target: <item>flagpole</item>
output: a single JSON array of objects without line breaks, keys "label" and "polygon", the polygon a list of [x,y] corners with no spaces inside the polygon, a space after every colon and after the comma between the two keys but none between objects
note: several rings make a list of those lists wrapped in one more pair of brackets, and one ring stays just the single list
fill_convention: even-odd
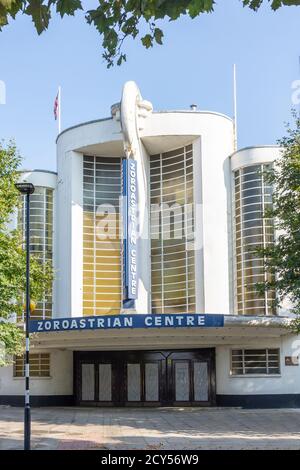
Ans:
[{"label": "flagpole", "polygon": [[233,96],[234,104],[233,102],[234,108],[234,150],[237,151],[238,143],[238,136],[237,117],[237,87],[236,68],[236,64],[234,64],[233,69]]},{"label": "flagpole", "polygon": [[58,132],[60,135],[61,131],[61,86],[59,86],[58,89]]},{"label": "flagpole", "polygon": [[[299,57],[299,78],[300,76],[300,55]],[[299,119],[300,117],[300,101],[299,103]]]}]

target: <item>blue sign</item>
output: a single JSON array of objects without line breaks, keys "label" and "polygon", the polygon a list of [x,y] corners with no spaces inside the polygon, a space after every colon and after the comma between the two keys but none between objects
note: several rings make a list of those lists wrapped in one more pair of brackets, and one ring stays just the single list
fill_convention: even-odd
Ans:
[{"label": "blue sign", "polygon": [[30,333],[39,332],[68,331],[87,330],[120,329],[157,328],[215,328],[224,326],[224,315],[218,314],[170,314],[154,315],[156,314],[146,315],[137,314],[135,315],[119,315],[103,316],[81,317],[57,319],[45,320],[30,320]]},{"label": "blue sign", "polygon": [[124,215],[124,233],[125,237],[124,244],[124,249],[125,293],[125,298],[129,300],[133,300],[137,299],[138,289],[138,273],[137,264],[138,252],[137,248],[138,228],[138,202],[137,179],[137,161],[130,159],[123,161],[123,172],[124,176],[123,183],[123,194],[126,198],[126,205]]}]

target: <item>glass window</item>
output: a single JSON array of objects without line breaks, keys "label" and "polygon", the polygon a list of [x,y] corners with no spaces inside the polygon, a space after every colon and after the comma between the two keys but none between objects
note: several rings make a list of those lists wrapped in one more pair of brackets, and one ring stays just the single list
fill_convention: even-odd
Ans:
[{"label": "glass window", "polygon": [[[49,188],[37,186],[30,199],[30,251],[36,255],[42,264],[48,261],[52,262],[53,250],[53,190]],[[31,318],[40,319],[52,318],[52,291],[51,293],[38,302],[36,308],[31,314]],[[25,196],[20,196],[22,200],[21,206],[18,212],[18,226],[21,230],[23,237],[25,237],[26,211],[26,205]]]},{"label": "glass window", "polygon": [[280,374],[280,349],[235,349],[231,351],[231,375],[276,375]]},{"label": "glass window", "polygon": [[263,282],[268,278],[264,268],[264,260],[257,252],[257,248],[264,248],[274,240],[274,232],[273,221],[262,217],[266,209],[271,203],[271,187],[265,180],[265,171],[271,167],[267,164],[257,165],[249,166],[235,172],[235,197],[234,201],[235,207],[235,240],[236,262],[236,289],[237,311],[239,314],[252,315],[272,315],[276,314],[276,310],[274,306],[275,293],[272,289],[264,294],[258,294],[255,284]]},{"label": "glass window", "polygon": [[83,156],[83,199],[84,203],[83,224],[83,315],[90,316],[94,315],[119,314],[121,307],[122,274],[121,259],[121,241],[119,235],[119,198],[121,194],[121,158],[90,156]]},{"label": "glass window", "polygon": [[128,363],[127,366],[127,397],[128,401],[140,401],[141,399],[141,365],[139,364],[132,364]]},{"label": "glass window", "polygon": [[175,401],[189,401],[190,397],[190,366],[189,362],[182,362],[176,361],[175,364]]},{"label": "glass window", "polygon": [[[29,361],[30,377],[50,377],[50,353],[43,353],[39,354],[35,353],[36,354],[30,354]],[[21,355],[23,356],[18,356],[14,358],[14,377],[25,377],[25,355]]]},{"label": "glass window", "polygon": [[209,383],[208,374],[208,363],[206,362],[195,361],[193,364],[194,372],[194,400],[197,401],[208,401],[209,398],[208,393],[208,381]]},{"label": "glass window", "polygon": [[112,399],[112,368],[111,364],[99,364],[99,401],[111,401]]},{"label": "glass window", "polygon": [[146,363],[145,366],[145,400],[148,401],[159,401],[159,367],[158,363]]},{"label": "glass window", "polygon": [[152,313],[195,313],[195,296],[194,251],[193,247],[194,235],[194,210],[193,187],[193,175],[192,170],[193,164],[192,145],[150,157],[150,186],[151,208],[151,227],[152,299]]},{"label": "glass window", "polygon": [[95,399],[95,368],[94,364],[82,364],[81,392],[81,399],[84,401],[94,401]]}]

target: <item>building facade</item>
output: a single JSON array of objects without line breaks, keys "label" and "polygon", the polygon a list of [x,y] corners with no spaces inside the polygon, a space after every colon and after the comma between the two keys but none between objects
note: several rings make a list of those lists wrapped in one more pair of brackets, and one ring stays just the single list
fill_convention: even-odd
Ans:
[{"label": "building facade", "polygon": [[[57,174],[41,171],[23,172],[20,178],[34,183],[36,191],[32,198],[31,250],[43,260],[53,260],[55,278],[51,295],[39,301],[32,318],[31,392],[33,404],[104,406],[156,406],[171,405],[272,407],[277,406],[300,406],[300,381],[297,349],[300,345],[296,337],[287,328],[291,315],[288,302],[279,310],[274,307],[275,291],[258,294],[256,284],[266,279],[263,260],[256,249],[274,242],[276,235],[272,221],[263,216],[272,203],[272,189],[265,180],[265,172],[281,154],[277,146],[255,147],[234,151],[234,131],[232,119],[220,114],[195,110],[154,112],[150,102],[143,100],[135,83],[129,82],[124,85],[121,102],[112,106],[111,117],[78,125],[64,131],[57,137]],[[0,370],[0,403],[23,404],[23,358],[17,358],[14,365]],[[15,221],[22,228],[24,218],[21,209]]]}]

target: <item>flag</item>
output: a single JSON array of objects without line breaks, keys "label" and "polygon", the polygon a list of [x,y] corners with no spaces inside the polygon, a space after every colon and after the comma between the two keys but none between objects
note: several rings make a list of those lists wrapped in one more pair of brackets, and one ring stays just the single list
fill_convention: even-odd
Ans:
[{"label": "flag", "polygon": [[56,121],[58,119],[59,109],[59,90],[58,92],[55,99],[54,104],[54,115]]}]

